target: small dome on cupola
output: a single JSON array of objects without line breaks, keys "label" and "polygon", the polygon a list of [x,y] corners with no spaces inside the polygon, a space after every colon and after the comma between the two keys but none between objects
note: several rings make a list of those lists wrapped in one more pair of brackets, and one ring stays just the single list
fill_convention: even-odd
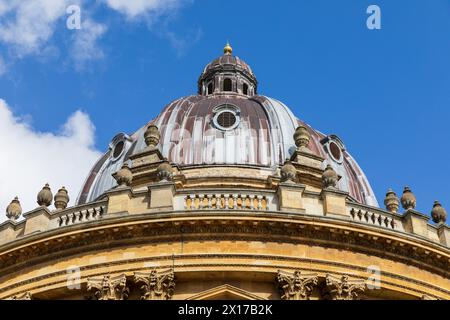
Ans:
[{"label": "small dome on cupola", "polygon": [[198,81],[198,93],[201,95],[208,95],[224,93],[228,94],[232,93],[252,96],[256,94],[258,82],[250,66],[238,57],[233,56],[233,49],[228,42],[224,48],[224,54],[220,57],[214,60],[205,67]]}]

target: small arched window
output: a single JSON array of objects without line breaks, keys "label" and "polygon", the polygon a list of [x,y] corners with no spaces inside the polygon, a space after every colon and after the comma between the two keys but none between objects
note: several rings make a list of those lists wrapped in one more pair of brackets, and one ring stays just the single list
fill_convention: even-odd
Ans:
[{"label": "small arched window", "polygon": [[214,89],[213,88],[213,84],[212,82],[208,84],[208,90],[207,94],[209,95],[213,94]]},{"label": "small arched window", "polygon": [[227,92],[231,92],[232,90],[232,80],[228,78],[226,78],[225,80],[224,78],[223,91]]},{"label": "small arched window", "polygon": [[243,85],[243,93],[244,95],[248,95],[248,86],[245,82]]}]

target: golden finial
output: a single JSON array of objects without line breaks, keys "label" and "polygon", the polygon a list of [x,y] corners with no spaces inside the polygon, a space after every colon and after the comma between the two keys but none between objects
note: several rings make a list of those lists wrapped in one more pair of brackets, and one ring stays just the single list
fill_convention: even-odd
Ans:
[{"label": "golden finial", "polygon": [[229,42],[227,40],[227,43],[225,47],[224,48],[224,54],[231,55],[233,51],[233,50]]}]

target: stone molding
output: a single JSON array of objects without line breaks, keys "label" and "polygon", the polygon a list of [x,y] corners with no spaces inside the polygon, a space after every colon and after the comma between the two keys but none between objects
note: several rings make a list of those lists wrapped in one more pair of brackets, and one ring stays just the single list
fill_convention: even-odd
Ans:
[{"label": "stone molding", "polygon": [[44,260],[53,254],[62,251],[78,250],[84,252],[83,246],[101,249],[102,244],[109,248],[116,243],[121,246],[125,243],[141,241],[146,242],[166,242],[169,235],[172,241],[177,241],[180,237],[193,239],[219,239],[256,240],[267,241],[268,234],[281,241],[293,243],[321,244],[325,240],[330,247],[353,250],[418,266],[447,277],[449,276],[449,263],[448,256],[442,251],[436,251],[430,248],[424,248],[420,245],[394,238],[392,234],[379,234],[372,236],[365,230],[349,230],[335,224],[327,226],[308,222],[291,221],[279,222],[264,218],[254,218],[250,220],[230,216],[226,219],[215,218],[196,220],[172,220],[142,223],[108,226],[98,230],[82,229],[79,234],[70,233],[44,241],[34,243],[30,246],[22,246],[20,250],[9,251],[8,255],[0,254],[0,265],[3,273],[12,267],[16,268],[22,265],[28,265]]}]

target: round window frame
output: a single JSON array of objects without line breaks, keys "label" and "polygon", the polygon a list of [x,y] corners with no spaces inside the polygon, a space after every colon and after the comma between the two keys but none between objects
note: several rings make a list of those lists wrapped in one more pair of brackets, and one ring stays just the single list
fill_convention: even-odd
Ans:
[{"label": "round window frame", "polygon": [[[332,140],[328,144],[328,150],[330,155],[334,161],[338,163],[342,163],[343,161],[343,150],[338,143]],[[338,159],[335,155],[332,149],[332,146],[335,146],[339,152],[340,157]]]},{"label": "round window frame", "polygon": [[[229,104],[223,104],[218,106],[213,109],[214,116],[212,121],[215,128],[224,132],[229,131],[235,130],[239,125],[241,120],[240,115],[240,110],[237,106]],[[223,126],[219,124],[218,120],[219,116],[227,112],[233,114],[236,120],[235,122],[232,126],[228,127],[223,127]]]},{"label": "round window frame", "polygon": [[[110,144],[110,158],[113,163],[117,162],[118,161],[122,158],[125,153],[127,149],[127,141],[128,141],[132,140],[126,135],[127,134],[121,133],[114,137],[114,138]],[[122,149],[118,155],[115,155],[116,148],[121,144],[123,144],[123,145]]]},{"label": "round window frame", "polygon": [[[124,150],[125,146],[125,142],[124,141],[120,141],[116,143],[112,150],[112,158],[115,159],[119,158],[122,154]],[[120,152],[116,155],[116,152],[119,147],[122,148],[118,151]]]}]

